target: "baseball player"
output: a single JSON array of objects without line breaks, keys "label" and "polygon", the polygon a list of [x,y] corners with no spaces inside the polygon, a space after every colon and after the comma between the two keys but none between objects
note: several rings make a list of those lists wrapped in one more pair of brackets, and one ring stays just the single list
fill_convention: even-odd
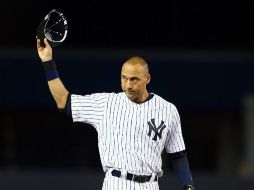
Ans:
[{"label": "baseball player", "polygon": [[91,124],[97,130],[98,136],[98,144],[101,161],[105,174],[102,190],[159,190],[158,179],[163,175],[161,153],[165,149],[171,159],[172,166],[182,185],[182,189],[187,190],[194,190],[193,182],[186,154],[184,141],[182,136],[180,120],[178,112],[175,106],[154,93],[149,93],[146,88],[150,81],[151,77],[149,73],[148,65],[145,60],[140,57],[131,57],[122,65],[121,76],[121,85],[124,92],[116,93],[98,93],[86,95],[81,95],[71,94],[65,87],[59,78],[54,60],[52,58],[52,49],[45,38],[44,41],[46,47],[40,46],[40,41],[38,38],[37,43],[37,49],[44,68],[50,91],[59,109],[72,117],[73,122],[82,122]]}]

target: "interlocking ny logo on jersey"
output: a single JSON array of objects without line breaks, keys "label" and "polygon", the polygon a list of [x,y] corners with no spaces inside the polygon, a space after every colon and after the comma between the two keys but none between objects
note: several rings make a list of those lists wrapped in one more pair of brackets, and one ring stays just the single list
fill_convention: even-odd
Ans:
[{"label": "interlocking ny logo on jersey", "polygon": [[150,137],[153,130],[155,134],[152,140],[157,141],[157,137],[159,137],[161,140],[161,137],[163,130],[167,127],[164,125],[164,121],[161,121],[161,125],[160,123],[159,127],[156,127],[155,123],[155,119],[150,119],[152,120],[148,122],[149,130],[148,134],[146,134]]}]

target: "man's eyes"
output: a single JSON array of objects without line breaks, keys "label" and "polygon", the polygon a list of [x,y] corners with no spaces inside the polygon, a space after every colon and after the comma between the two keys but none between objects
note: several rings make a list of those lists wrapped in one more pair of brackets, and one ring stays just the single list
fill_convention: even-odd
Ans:
[{"label": "man's eyes", "polygon": [[138,81],[140,79],[136,78],[133,78],[129,80],[133,81]]},{"label": "man's eyes", "polygon": [[121,76],[122,80],[127,80],[134,81],[135,82],[140,80],[137,78],[132,78],[128,79],[127,77],[122,77]]}]

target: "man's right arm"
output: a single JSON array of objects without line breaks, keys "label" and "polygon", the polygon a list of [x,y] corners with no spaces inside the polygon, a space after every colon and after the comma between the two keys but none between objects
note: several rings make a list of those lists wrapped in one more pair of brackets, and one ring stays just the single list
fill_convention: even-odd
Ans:
[{"label": "man's right arm", "polygon": [[46,39],[45,37],[44,41],[45,47],[42,46],[39,39],[37,39],[37,49],[39,56],[41,60],[46,73],[49,88],[52,95],[59,109],[63,109],[65,107],[67,99],[69,93],[58,76],[56,69],[55,64],[52,57],[52,49]]},{"label": "man's right arm", "polygon": [[66,103],[68,95],[69,92],[68,92],[60,79],[61,78],[58,78],[48,81],[48,85],[51,93],[56,103],[58,108],[61,109],[65,108]]}]

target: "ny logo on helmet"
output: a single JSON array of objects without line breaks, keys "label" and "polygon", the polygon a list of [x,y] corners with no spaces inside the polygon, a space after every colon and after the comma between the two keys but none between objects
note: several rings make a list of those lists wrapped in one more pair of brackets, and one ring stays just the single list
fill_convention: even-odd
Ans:
[{"label": "ny logo on helmet", "polygon": [[157,137],[159,137],[161,139],[162,134],[163,130],[167,127],[164,125],[164,121],[161,121],[160,125],[158,126],[160,127],[156,127],[155,123],[155,119],[150,119],[152,120],[148,122],[149,130],[148,134],[146,134],[150,137],[153,130],[154,132],[155,133],[153,139],[151,140],[157,141]]}]

